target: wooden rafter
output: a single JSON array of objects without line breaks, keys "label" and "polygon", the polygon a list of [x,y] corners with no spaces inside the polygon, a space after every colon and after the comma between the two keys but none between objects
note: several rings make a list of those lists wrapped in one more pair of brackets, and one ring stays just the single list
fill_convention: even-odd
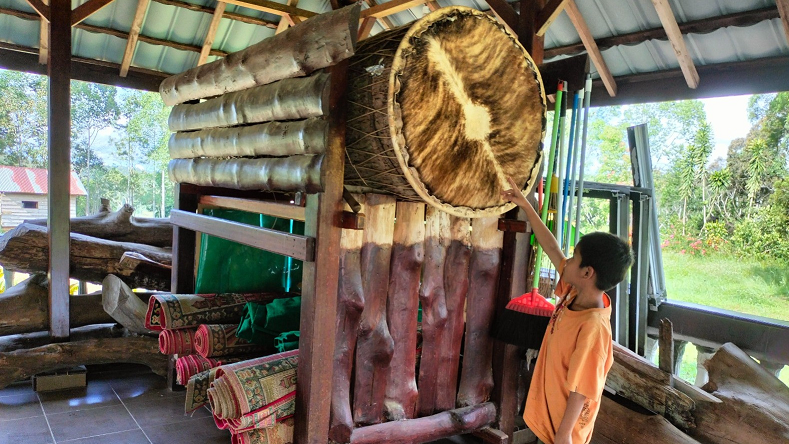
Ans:
[{"label": "wooden rafter", "polygon": [[[396,27],[391,20],[387,17],[380,17],[378,21],[386,30],[392,29]],[[365,0],[365,3],[371,8],[380,5],[376,0]],[[436,2],[431,2],[434,3]]]},{"label": "wooden rafter", "polygon": [[139,35],[141,30],[144,18],[150,2],[150,0],[138,0],[138,4],[128,37],[127,44],[122,60],[120,74],[121,77],[125,77],[131,64]]},{"label": "wooden rafter", "polygon": [[518,35],[517,33],[519,17],[518,15],[511,5],[504,0],[487,0],[490,9],[494,15],[505,27],[512,35]]},{"label": "wooden rafter", "polygon": [[[39,50],[39,64],[46,64],[48,59],[49,41],[49,22],[45,20],[40,20],[40,27]],[[41,0],[47,5],[48,5],[48,0]]]},{"label": "wooden rafter", "polygon": [[376,21],[376,17],[367,17],[362,20],[358,33],[357,39],[360,40],[364,39],[368,37]]},{"label": "wooden rafter", "polygon": [[[278,34],[286,30],[291,24],[292,20],[289,14],[281,17],[276,30],[274,34]],[[288,0],[288,6],[297,6],[299,0]]]},{"label": "wooden rafter", "polygon": [[[262,19],[225,11],[223,17],[228,19],[256,25],[264,26],[272,29],[276,29],[277,23]],[[214,10],[208,7],[203,6],[176,0],[151,0],[161,4],[209,14],[213,14]]]},{"label": "wooden rafter", "polygon": [[217,30],[226,6],[226,2],[218,1],[217,5],[206,35],[200,54],[198,61],[198,66],[205,64],[212,48]]},{"label": "wooden rafter", "polygon": [[616,96],[617,88],[616,83],[601,54],[591,33],[574,0],[567,0],[565,10],[578,33],[603,82],[610,96]]},{"label": "wooden rafter", "polygon": [[436,1],[430,1],[426,3],[431,12],[434,11],[435,11],[441,8],[440,4]]},{"label": "wooden rafter", "polygon": [[364,18],[370,17],[381,18],[418,6],[423,5],[427,0],[391,0],[391,1],[371,7],[361,12],[361,17]]},{"label": "wooden rafter", "polygon": [[689,87],[695,89],[699,83],[699,76],[695,66],[687,48],[675,17],[667,0],[652,0],[659,17],[678,60],[682,72]]},{"label": "wooden rafter", "polygon": [[306,18],[312,17],[319,14],[314,12],[282,4],[267,0],[227,0],[227,3],[277,15],[282,16],[287,15]]},{"label": "wooden rafter", "polygon": [[105,7],[115,0],[90,0],[72,10],[72,21],[71,19],[72,26],[81,22],[87,18]]},{"label": "wooden rafter", "polygon": [[780,15],[783,26],[788,43],[789,41],[789,0],[776,0],[777,8]]},{"label": "wooden rafter", "polygon": [[535,20],[535,24],[536,34],[542,37],[553,22],[564,9],[567,0],[550,0],[538,13]]},{"label": "wooden rafter", "polygon": [[50,18],[50,7],[41,0],[26,0],[29,5],[46,21],[49,22]]}]

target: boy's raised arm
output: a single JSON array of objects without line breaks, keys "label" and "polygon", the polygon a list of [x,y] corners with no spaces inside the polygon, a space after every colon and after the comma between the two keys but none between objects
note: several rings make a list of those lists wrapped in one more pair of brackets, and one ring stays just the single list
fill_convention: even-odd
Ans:
[{"label": "boy's raised arm", "polygon": [[532,206],[528,202],[512,178],[508,177],[507,179],[510,185],[511,189],[501,192],[503,198],[517,205],[525,211],[527,219],[531,226],[534,234],[537,240],[557,270],[560,266],[561,262],[565,257],[556,239],[546,225],[541,221],[540,217]]}]

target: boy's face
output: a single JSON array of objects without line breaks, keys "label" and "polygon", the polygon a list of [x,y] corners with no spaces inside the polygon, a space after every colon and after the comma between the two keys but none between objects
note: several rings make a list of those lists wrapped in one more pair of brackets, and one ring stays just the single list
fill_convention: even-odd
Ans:
[{"label": "boy's face", "polygon": [[584,273],[584,269],[589,267],[580,268],[580,264],[582,263],[581,249],[575,248],[573,256],[568,259],[562,276],[562,279],[571,285],[577,287],[581,283]]}]

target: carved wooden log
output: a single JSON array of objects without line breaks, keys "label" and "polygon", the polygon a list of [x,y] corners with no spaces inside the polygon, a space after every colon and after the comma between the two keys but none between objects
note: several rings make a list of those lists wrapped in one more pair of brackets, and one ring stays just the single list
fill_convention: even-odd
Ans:
[{"label": "carved wooden log", "polygon": [[[120,242],[131,242],[161,247],[170,247],[172,243],[173,229],[168,218],[142,218],[133,216],[134,209],[131,205],[125,204],[117,211],[111,212],[108,207],[109,201],[102,198],[102,207],[96,214],[70,219],[70,232]],[[24,223],[47,227],[47,219],[24,220]]]},{"label": "carved wooden log", "polygon": [[228,128],[214,128],[198,131],[172,134],[169,141],[170,158],[221,157],[230,157],[285,156],[324,153],[327,141],[328,121],[317,118],[286,122],[273,122],[249,126]]},{"label": "carved wooden log", "polygon": [[[165,269],[150,271],[143,273],[119,266],[120,259],[125,252],[135,252],[154,260],[168,265],[172,263],[171,253],[169,249],[128,242],[118,242],[72,233],[70,237],[70,276],[75,279],[91,282],[100,282],[109,274],[115,274],[132,288],[146,288],[154,290],[168,290],[170,285],[170,271]],[[48,231],[46,227],[23,223],[0,237],[0,261],[5,269],[30,273],[47,271],[49,256]]]},{"label": "carved wooden log", "polygon": [[172,159],[169,164],[169,172],[171,180],[178,183],[189,183],[202,186],[212,186],[244,190],[287,191],[304,191],[310,193],[316,193],[323,190],[321,174],[322,155],[306,155],[281,158],[239,159],[230,159],[226,160],[205,158],[195,159]]},{"label": "carved wooden log", "polygon": [[695,413],[697,427],[690,432],[694,438],[705,444],[721,444],[748,443],[760,444],[789,442],[789,388],[775,376],[763,368],[732,343],[725,344],[704,364],[708,371],[710,380],[703,388],[721,400],[723,403],[698,403]]},{"label": "carved wooden log", "polygon": [[[0,313],[4,314],[0,319],[0,336],[36,332],[49,329],[48,292],[46,274],[35,274],[24,281],[10,288],[0,296]],[[70,318],[69,322],[72,327],[79,327],[94,324],[110,323],[115,321],[102,308],[102,298],[100,293],[94,294],[71,295],[69,305]],[[143,302],[137,299],[142,304]]]},{"label": "carved wooden log", "polygon": [[447,312],[446,333],[443,337],[443,342],[439,349],[439,367],[441,371],[438,376],[436,394],[436,407],[438,411],[452,409],[455,405],[457,395],[460,360],[460,351],[464,334],[466,298],[469,287],[469,268],[472,254],[470,224],[470,219],[451,216],[449,220],[450,228],[449,236],[450,240],[444,267],[444,284]]},{"label": "carved wooden log", "polygon": [[340,279],[338,285],[338,298],[335,345],[330,428],[329,437],[336,442],[344,443],[349,441],[354,425],[351,407],[351,380],[353,372],[353,364],[358,330],[364,303],[364,297],[361,272],[361,251],[363,239],[363,231],[359,230],[343,229],[341,240],[340,265]]},{"label": "carved wooden log", "polygon": [[664,416],[676,426],[687,431],[695,426],[692,412],[695,407],[694,401],[688,396],[671,386],[671,375],[654,366],[643,358],[614,342],[614,362],[605,384],[619,395],[632,401],[641,406]]},{"label": "carved wooden log", "polygon": [[0,353],[0,389],[15,381],[27,378],[33,375],[66,367],[89,364],[124,363],[136,363],[149,366],[154,373],[163,376],[167,375],[167,356],[159,353],[157,338],[140,336],[132,337],[101,339],[94,339],[47,345],[30,349],[25,349],[8,352]]},{"label": "carved wooden log", "polygon": [[496,408],[491,402],[478,405],[447,411],[430,416],[402,421],[396,421],[359,428],[353,431],[350,442],[354,444],[370,444],[389,443],[414,444],[427,442],[459,434],[469,433],[487,426],[495,420]]},{"label": "carved wooden log", "polygon": [[188,131],[275,121],[291,121],[324,116],[328,113],[329,73],[319,72],[309,77],[281,80],[271,84],[227,94],[196,104],[183,104],[173,107],[168,122],[170,131]]},{"label": "carved wooden log", "polygon": [[457,405],[461,407],[479,404],[488,400],[493,385],[492,366],[492,356],[493,340],[489,333],[495,310],[495,295],[498,284],[499,271],[503,234],[498,229],[498,218],[490,217],[473,220],[471,237],[473,249],[469,270],[469,288],[467,296],[466,332],[463,365],[457,400]]},{"label": "carved wooden log", "polygon": [[224,58],[192,69],[164,80],[160,86],[160,93],[165,104],[172,105],[192,100],[215,96],[277,81],[283,79],[307,75],[319,69],[331,66],[354,55],[360,10],[360,4],[351,6],[316,16],[299,25],[241,51],[231,54]]},{"label": "carved wooden log", "polygon": [[[447,312],[444,283],[445,264],[449,237],[449,214],[430,206],[426,211],[424,271],[419,296],[422,306],[422,352],[419,369],[418,416],[428,416],[440,410],[436,408],[438,383],[441,372],[449,370],[441,367],[440,355],[445,344],[444,337],[449,334],[446,328]],[[455,391],[453,389],[452,399],[453,409]]]},{"label": "carved wooden log", "polygon": [[387,381],[394,345],[388,327],[386,316],[386,309],[390,270],[390,262],[393,237],[395,210],[395,199],[389,196],[377,195],[367,195],[367,214],[363,245],[361,252],[361,264],[365,304],[361,317],[357,345],[353,408],[355,424],[377,424],[382,420]]},{"label": "carved wooden log", "polygon": [[[127,337],[132,335],[128,330],[116,323],[110,324],[93,324],[81,327],[71,328],[69,338],[72,341],[79,341],[91,339],[112,338]],[[37,332],[4,336],[0,337],[0,353],[43,346],[54,342],[47,331],[39,331]]]},{"label": "carved wooden log", "polygon": [[390,333],[394,343],[394,350],[386,386],[385,413],[387,419],[392,420],[410,419],[415,417],[418,396],[415,373],[416,369],[417,321],[418,314],[420,281],[424,257],[425,221],[425,204],[421,203],[397,202],[391,262],[391,269],[387,305],[387,319]]},{"label": "carved wooden log", "polygon": [[592,439],[592,444],[639,444],[643,443],[666,444],[698,444],[698,442],[674,426],[662,416],[655,414],[646,414],[634,411],[603,395],[600,409],[595,424]]},{"label": "carved wooden log", "polygon": [[144,301],[128,286],[119,278],[113,275],[108,275],[102,283],[101,303],[105,312],[113,319],[128,329],[132,332],[140,334],[157,334],[157,332],[150,330],[145,327],[145,317],[150,296],[146,297]]}]

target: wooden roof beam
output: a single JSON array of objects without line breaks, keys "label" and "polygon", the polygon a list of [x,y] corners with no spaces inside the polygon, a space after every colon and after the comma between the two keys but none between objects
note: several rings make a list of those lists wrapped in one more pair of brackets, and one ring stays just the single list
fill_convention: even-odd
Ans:
[{"label": "wooden roof beam", "polygon": [[542,37],[553,22],[565,8],[566,0],[550,0],[538,13],[535,19],[536,36],[537,35]]},{"label": "wooden roof beam", "polygon": [[72,10],[71,22],[72,26],[81,22],[87,18],[105,7],[115,0],[90,0]]},{"label": "wooden roof beam", "polygon": [[127,44],[122,60],[120,72],[120,76],[124,77],[127,75],[134,53],[145,15],[151,0],[138,0],[138,4],[128,37]]},{"label": "wooden roof beam", "polygon": [[789,41],[789,0],[776,0],[777,7],[783,26],[788,43]]},{"label": "wooden roof beam", "polygon": [[441,8],[440,4],[436,1],[430,1],[426,3],[431,12],[435,11]]},{"label": "wooden roof beam", "polygon": [[[274,34],[278,34],[285,31],[291,24],[292,18],[291,20],[290,15],[286,15],[281,17],[278,24]],[[288,0],[288,6],[297,6],[299,0]]]},{"label": "wooden roof beam", "polygon": [[505,27],[511,34],[517,36],[518,34],[516,30],[518,29],[519,16],[518,15],[511,5],[504,0],[486,0],[493,14]]},{"label": "wooden roof beam", "polygon": [[[256,25],[263,26],[273,29],[277,29],[277,23],[262,19],[248,16],[236,13],[232,13],[225,11],[223,17],[228,19]],[[173,6],[194,11],[201,12],[209,14],[213,14],[214,10],[208,7],[184,2],[177,0],[152,0],[153,1],[165,5]]]},{"label": "wooden roof beam", "polygon": [[427,0],[392,0],[388,2],[371,7],[361,12],[361,18],[374,17],[378,19],[418,6],[423,5]]},{"label": "wooden roof beam", "polygon": [[50,20],[50,7],[41,0],[26,0],[29,5],[47,22],[51,21]]},{"label": "wooden roof beam", "polygon": [[610,96],[616,96],[617,90],[616,83],[602,56],[592,35],[574,0],[567,0],[565,10],[578,33],[582,41],[604,84],[607,91]]},{"label": "wooden roof beam", "polygon": [[698,87],[699,81],[699,76],[695,66],[687,48],[675,17],[667,0],[652,0],[661,22],[679,62],[680,67],[686,80],[688,87],[694,89]]},{"label": "wooden roof beam", "polygon": [[199,66],[205,64],[213,45],[216,33],[226,7],[226,3],[218,0],[217,5],[207,32],[200,54],[197,65]]},{"label": "wooden roof beam", "polygon": [[[40,23],[39,53],[39,63],[46,65],[48,60],[49,44],[49,22],[45,20],[41,20],[39,15]],[[48,0],[41,0],[47,5],[48,5]]]},{"label": "wooden roof beam", "polygon": [[[391,20],[387,17],[380,17],[379,20],[380,24],[387,30],[392,29],[396,27]],[[365,3],[371,8],[379,5],[379,3],[375,0],[365,0]]]},{"label": "wooden roof beam", "polygon": [[291,16],[302,17],[305,19],[318,15],[318,13],[278,3],[268,0],[226,0],[228,3],[239,6],[281,16],[289,15]]}]

